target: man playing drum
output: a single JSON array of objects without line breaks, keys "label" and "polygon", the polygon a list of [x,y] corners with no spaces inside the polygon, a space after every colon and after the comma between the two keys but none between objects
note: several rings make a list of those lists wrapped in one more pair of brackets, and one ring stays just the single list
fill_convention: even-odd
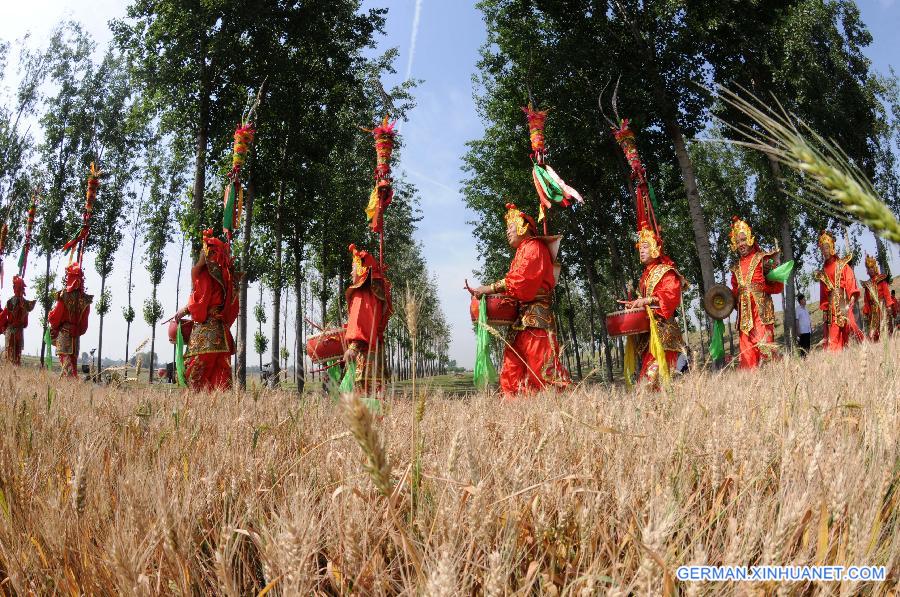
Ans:
[{"label": "man playing drum", "polygon": [[[640,364],[638,380],[658,389],[661,384],[667,384],[672,371],[676,370],[679,354],[684,350],[684,342],[675,314],[681,300],[683,278],[676,268],[674,263],[663,251],[661,237],[651,229],[648,223],[644,220],[639,231],[636,247],[644,269],[639,282],[639,296],[636,300],[618,301],[628,309],[650,308],[651,332],[629,337],[625,348],[632,356],[626,355],[626,379],[630,379],[633,370],[629,371],[629,360]],[[656,346],[651,340],[654,335],[660,340]]]},{"label": "man playing drum", "polygon": [[823,269],[815,273],[816,279],[820,281],[820,307],[824,312],[824,333],[827,350],[834,352],[842,351],[852,337],[861,341],[863,336],[856,323],[854,312],[854,307],[860,295],[860,291],[850,263],[852,256],[841,258],[836,255],[835,238],[827,231],[822,231],[817,242],[823,258]]},{"label": "man playing drum", "polygon": [[346,292],[349,316],[345,337],[348,347],[344,355],[345,365],[354,362],[356,369],[354,386],[357,390],[367,394],[377,394],[381,392],[386,371],[384,348],[384,335],[392,312],[391,285],[375,258],[365,250],[359,250],[351,243],[349,250],[353,257],[352,282]]},{"label": "man playing drum", "polygon": [[890,335],[893,331],[893,319],[895,314],[900,311],[900,307],[891,294],[886,275],[880,273],[877,260],[872,256],[866,254],[865,265],[870,279],[863,282],[863,295],[864,299],[863,314],[866,320],[868,337],[875,342],[879,341],[882,323]]},{"label": "man playing drum", "polygon": [[192,289],[187,305],[176,313],[175,317],[178,322],[188,313],[194,321],[186,352],[186,375],[188,386],[195,390],[211,391],[231,388],[232,382],[230,357],[235,351],[234,341],[230,330],[239,313],[239,297],[236,291],[237,279],[233,271],[230,243],[215,237],[211,229],[203,231],[203,246],[197,262],[191,270]]},{"label": "man playing drum", "polygon": [[516,251],[508,272],[504,278],[488,286],[480,286],[472,291],[475,297],[496,294],[505,294],[519,301],[518,317],[511,329],[512,339],[505,348],[500,378],[501,391],[508,400],[518,394],[551,387],[561,389],[569,385],[570,379],[560,360],[560,351],[556,335],[556,324],[552,306],[553,291],[556,285],[553,257],[547,243],[536,235],[536,225],[532,218],[511,204],[506,204],[506,233],[509,244]]},{"label": "man playing drum", "polygon": [[730,245],[732,250],[738,254],[738,260],[732,268],[731,286],[737,308],[737,325],[739,330],[740,364],[741,369],[751,369],[772,358],[776,351],[774,328],[775,318],[773,301],[771,295],[781,293],[784,287],[784,283],[767,281],[766,276],[777,264],[775,260],[776,251],[762,251],[756,242],[750,226],[745,221],[734,216],[730,231]]}]

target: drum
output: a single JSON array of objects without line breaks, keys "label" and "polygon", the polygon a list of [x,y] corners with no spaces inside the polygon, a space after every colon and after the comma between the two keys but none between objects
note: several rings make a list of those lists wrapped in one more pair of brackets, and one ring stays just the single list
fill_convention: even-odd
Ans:
[{"label": "drum", "polygon": [[[485,297],[487,312],[487,321],[490,326],[497,326],[512,325],[518,318],[518,301],[510,296],[504,295],[489,295]],[[473,322],[477,321],[479,314],[479,300],[473,296],[470,305],[470,314]]]},{"label": "drum", "polygon": [[705,310],[713,319],[722,320],[728,318],[734,309],[735,305],[734,297],[731,290],[726,286],[722,284],[715,284],[708,289],[703,298],[703,305]]},{"label": "drum", "polygon": [[607,314],[606,318],[607,332],[612,337],[633,335],[650,332],[650,323],[646,308],[638,308],[636,309],[627,309],[614,312]]},{"label": "drum", "polygon": [[[193,324],[192,320],[183,319],[180,323],[182,332],[182,336],[185,346],[189,343],[190,336],[192,331]],[[171,344],[176,344],[177,340],[177,336],[178,322],[174,319],[169,322],[168,329],[168,337]]]},{"label": "drum", "polygon": [[318,363],[336,359],[342,357],[346,349],[345,344],[345,329],[342,328],[338,329],[330,329],[309,337],[306,344],[307,354],[313,362]]}]

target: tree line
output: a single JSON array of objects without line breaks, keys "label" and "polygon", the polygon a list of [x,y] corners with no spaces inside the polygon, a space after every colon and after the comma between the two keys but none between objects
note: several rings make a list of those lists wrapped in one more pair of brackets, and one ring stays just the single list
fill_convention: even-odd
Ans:
[{"label": "tree line", "polygon": [[[29,38],[0,45],[0,66],[6,75],[7,60],[17,55],[17,86],[0,108],[0,199],[10,233],[2,254],[7,258],[21,247],[24,216],[33,191],[40,193],[34,251],[44,266],[32,286],[41,300],[44,326],[58,283],[50,262],[80,223],[87,168],[94,161],[105,173],[91,222],[89,245],[101,283],[95,306],[99,321],[98,363],[102,361],[104,320],[111,315],[109,276],[127,266],[115,260],[124,239],[127,256],[128,302],[121,315],[126,323],[126,360],[130,353],[131,325],[138,314],[152,328],[150,354],[156,349],[156,329],[165,316],[157,290],[164,277],[178,272],[177,303],[183,304],[189,291],[179,283],[200,250],[201,230],[222,226],[222,188],[231,160],[232,135],[251,99],[264,87],[255,122],[258,132],[248,160],[242,224],[233,241],[236,269],[242,272],[235,369],[239,385],[246,386],[247,353],[259,344],[248,327],[249,285],[260,282],[271,294],[267,347],[276,376],[292,351],[299,390],[304,384],[303,346],[286,347],[288,313],[280,312],[288,292],[294,297],[293,334],[300,339],[317,331],[308,322],[335,326],[347,316],[344,296],[351,265],[347,248],[351,241],[374,252],[378,243],[366,224],[364,209],[371,187],[375,159],[372,137],[361,131],[388,113],[402,120],[414,106],[412,81],[384,91],[379,80],[394,71],[397,49],[375,54],[388,12],[382,8],[363,10],[358,0],[294,2],[196,2],[133,0],[124,18],[109,22],[113,40],[97,62],[94,41],[78,22],[60,22],[44,46]],[[413,238],[419,216],[417,188],[397,175],[395,201],[387,211],[385,247],[389,275],[397,289],[412,288],[423,298],[430,337],[420,356],[420,370],[437,372],[446,368],[450,334],[422,256]],[[387,347],[403,376],[410,342],[401,317],[392,320]],[[144,305],[131,304],[136,256],[152,289]],[[181,249],[178,263],[169,263],[166,250],[173,242]],[[402,153],[402,137],[395,158]]]}]

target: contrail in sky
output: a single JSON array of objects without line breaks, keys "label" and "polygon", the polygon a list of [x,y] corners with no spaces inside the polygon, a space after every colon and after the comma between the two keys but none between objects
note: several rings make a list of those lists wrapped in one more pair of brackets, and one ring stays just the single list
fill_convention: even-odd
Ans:
[{"label": "contrail in sky", "polygon": [[424,0],[416,0],[410,40],[409,52],[405,78],[405,82],[410,79],[414,60],[422,6]]}]

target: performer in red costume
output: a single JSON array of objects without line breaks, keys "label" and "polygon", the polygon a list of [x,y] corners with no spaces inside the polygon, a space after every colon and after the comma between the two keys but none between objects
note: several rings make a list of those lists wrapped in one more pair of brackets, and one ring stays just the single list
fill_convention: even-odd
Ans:
[{"label": "performer in red costume", "polygon": [[14,296],[8,300],[6,306],[0,313],[0,333],[5,334],[5,352],[7,361],[16,365],[21,365],[21,355],[24,345],[24,337],[23,330],[28,326],[28,315],[34,308],[36,301],[25,299],[25,285],[23,277],[16,275],[13,279]]},{"label": "performer in red costume", "polygon": [[851,256],[841,258],[836,255],[834,238],[828,231],[822,231],[817,242],[823,258],[823,269],[815,273],[816,279],[820,281],[820,307],[824,312],[824,332],[826,349],[833,352],[842,351],[852,337],[861,342],[863,335],[856,323],[853,310],[860,293],[852,268],[849,264]]},{"label": "performer in red costume", "polygon": [[192,289],[187,305],[176,313],[176,320],[180,320],[186,314],[190,314],[193,324],[185,356],[187,384],[194,390],[211,391],[230,388],[232,384],[231,357],[235,351],[231,328],[239,313],[239,299],[236,290],[237,279],[233,271],[230,244],[215,237],[210,229],[203,232],[203,246],[198,260],[191,270]]},{"label": "performer in red costume", "polygon": [[[638,380],[657,389],[668,382],[671,373],[676,368],[679,354],[684,350],[684,342],[675,312],[681,302],[681,292],[686,283],[674,263],[663,251],[661,237],[651,229],[648,223],[644,221],[638,234],[637,247],[641,263],[644,267],[638,286],[639,298],[631,301],[619,301],[627,309],[650,308],[651,327],[655,326],[659,341],[658,347],[654,348],[651,332],[627,337],[626,351],[636,355],[640,368]],[[660,352],[664,352],[664,363],[657,360]],[[630,377],[630,372],[626,369],[626,378]]]},{"label": "performer in red costume", "polygon": [[355,361],[356,371],[354,385],[358,390],[367,394],[379,394],[383,388],[383,381],[386,375],[386,366],[384,350],[384,335],[392,312],[391,285],[375,258],[365,250],[358,250],[352,243],[348,248],[352,256],[352,282],[346,292],[349,315],[345,338],[348,346],[344,356],[345,365]]},{"label": "performer in red costume", "polygon": [[560,360],[560,351],[556,334],[556,322],[552,307],[553,293],[556,283],[554,255],[548,245],[558,238],[537,237],[535,221],[512,204],[506,204],[507,241],[516,252],[505,278],[488,286],[480,286],[473,291],[476,298],[491,294],[505,294],[519,301],[518,320],[511,326],[512,341],[505,347],[500,377],[500,387],[507,400],[517,394],[548,388],[562,389],[570,384],[569,375]]},{"label": "performer in red costume", "polygon": [[740,368],[751,369],[772,358],[776,351],[774,331],[775,318],[773,301],[771,295],[781,293],[784,287],[784,283],[767,281],[766,275],[777,266],[775,256],[778,251],[763,251],[756,242],[750,226],[744,221],[734,215],[730,233],[731,249],[739,254],[738,262],[732,267],[731,287],[738,313],[737,326],[739,330]]},{"label": "performer in red costume", "polygon": [[886,280],[887,276],[880,273],[878,263],[874,257],[867,255],[865,263],[870,280],[863,282],[863,296],[864,300],[863,313],[866,320],[868,337],[875,342],[879,341],[881,328],[883,321],[889,334],[893,333],[893,320],[900,311],[900,304],[891,296],[890,287]]},{"label": "performer in red costume", "polygon": [[80,338],[86,331],[88,326],[89,310],[93,297],[84,292],[84,273],[77,261],[66,267],[65,290],[59,292],[55,306],[49,313],[48,320],[50,331],[59,359],[63,376],[77,377],[77,361],[79,354]]}]

